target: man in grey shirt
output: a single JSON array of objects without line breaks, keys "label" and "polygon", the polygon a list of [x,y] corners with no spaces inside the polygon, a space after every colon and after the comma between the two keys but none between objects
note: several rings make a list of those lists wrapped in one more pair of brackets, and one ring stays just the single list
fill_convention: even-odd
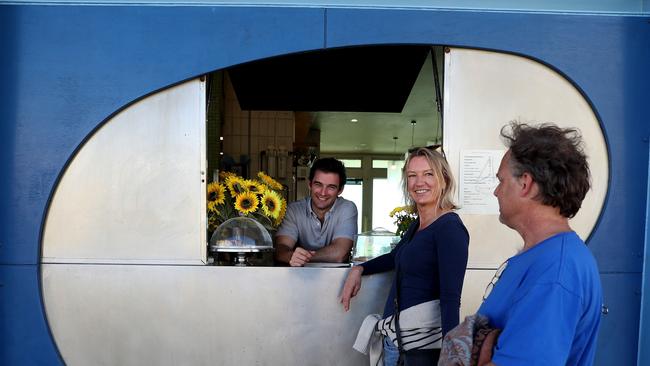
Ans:
[{"label": "man in grey shirt", "polygon": [[276,260],[294,266],[303,266],[308,262],[343,262],[347,260],[357,233],[357,209],[355,203],[338,196],[342,193],[346,179],[345,167],[339,160],[332,158],[323,158],[314,162],[310,170],[309,179],[310,196],[302,200],[289,204],[285,217],[276,235]]}]

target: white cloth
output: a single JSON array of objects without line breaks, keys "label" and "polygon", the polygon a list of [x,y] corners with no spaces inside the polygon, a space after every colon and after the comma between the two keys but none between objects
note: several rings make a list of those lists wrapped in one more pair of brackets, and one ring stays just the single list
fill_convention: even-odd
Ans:
[{"label": "white cloth", "polygon": [[357,337],[353,346],[354,349],[364,354],[369,355],[370,363],[373,366],[382,364],[383,346],[383,336],[378,332],[376,327],[381,318],[380,314],[369,314],[364,320],[359,330]]},{"label": "white cloth", "polygon": [[[413,306],[400,312],[400,327],[403,350],[440,348],[442,343],[441,317],[439,300],[434,300]],[[397,345],[393,315],[383,319],[377,314],[370,314],[364,320],[360,328],[353,348],[361,353],[370,355],[370,365],[376,365],[381,361],[383,346],[383,336],[388,336]]]},{"label": "white cloth", "polygon": [[[402,342],[402,346],[404,350],[417,349],[421,349],[441,348],[442,342],[441,313],[439,300],[434,300],[416,305],[401,311],[399,320]],[[377,325],[378,330],[384,335],[389,337],[396,346],[397,344],[394,320],[393,315],[379,321]]]}]

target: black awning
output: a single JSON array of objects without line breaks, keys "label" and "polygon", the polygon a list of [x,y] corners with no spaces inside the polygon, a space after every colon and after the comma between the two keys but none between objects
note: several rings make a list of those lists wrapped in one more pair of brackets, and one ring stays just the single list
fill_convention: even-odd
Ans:
[{"label": "black awning", "polygon": [[323,111],[392,112],[401,112],[430,49],[428,46],[368,46],[364,47],[333,49],[275,57],[232,67],[228,71],[241,108],[245,110]]}]

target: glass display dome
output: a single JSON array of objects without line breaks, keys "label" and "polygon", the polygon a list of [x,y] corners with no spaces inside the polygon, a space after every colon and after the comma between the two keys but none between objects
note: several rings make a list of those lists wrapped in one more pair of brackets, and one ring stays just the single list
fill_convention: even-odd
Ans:
[{"label": "glass display dome", "polygon": [[219,252],[234,254],[235,266],[246,266],[251,264],[248,261],[248,256],[254,253],[273,251],[273,245],[271,237],[269,233],[260,223],[253,219],[245,217],[238,217],[227,220],[216,229],[211,238],[209,244],[209,249],[215,258]]},{"label": "glass display dome", "polygon": [[228,220],[221,224],[214,232],[210,240],[210,249],[219,251],[230,249],[233,251],[245,251],[245,249],[267,249],[273,247],[272,240],[269,233],[260,223],[253,219],[245,217],[237,217]]}]

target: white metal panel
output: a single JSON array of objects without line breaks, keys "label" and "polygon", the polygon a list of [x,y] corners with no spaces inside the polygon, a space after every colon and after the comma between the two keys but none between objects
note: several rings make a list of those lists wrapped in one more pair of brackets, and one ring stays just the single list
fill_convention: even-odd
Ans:
[{"label": "white metal panel", "polygon": [[[579,235],[585,240],[594,227],[603,205],[608,183],[608,158],[604,138],[598,122],[588,103],[575,87],[559,74],[538,62],[514,55],[477,50],[452,48],[445,54],[444,127],[444,144],[449,162],[458,179],[460,172],[460,158],[462,151],[480,149],[506,151],[499,136],[500,128],[512,120],[534,123],[543,122],[553,122],[563,127],[578,127],[583,135],[592,175],[593,189],[588,193],[578,214],[570,223]],[[516,232],[499,223],[497,214],[466,214],[461,208],[460,213],[471,234],[469,268],[496,268],[508,257],[512,256],[522,245],[522,241]],[[487,196],[492,197],[491,189]]]},{"label": "white metal panel", "polygon": [[476,313],[482,302],[487,286],[493,278],[496,272],[494,269],[467,269],[464,280],[463,289],[461,296],[460,321],[464,320],[464,317]]},{"label": "white metal panel", "polygon": [[367,314],[381,313],[390,287],[392,272],[363,277],[362,291],[353,299],[349,313],[344,311],[338,297],[348,268],[302,268],[124,265],[43,264],[42,269],[44,302],[52,333],[64,361],[68,365],[354,365],[368,365],[368,357],[352,349],[358,330]]},{"label": "white metal panel", "polygon": [[152,95],[127,108],[103,125],[85,144],[71,162],[59,184],[48,212],[43,239],[43,262],[120,263],[204,263],[206,254],[205,179],[205,83],[196,79]]}]

